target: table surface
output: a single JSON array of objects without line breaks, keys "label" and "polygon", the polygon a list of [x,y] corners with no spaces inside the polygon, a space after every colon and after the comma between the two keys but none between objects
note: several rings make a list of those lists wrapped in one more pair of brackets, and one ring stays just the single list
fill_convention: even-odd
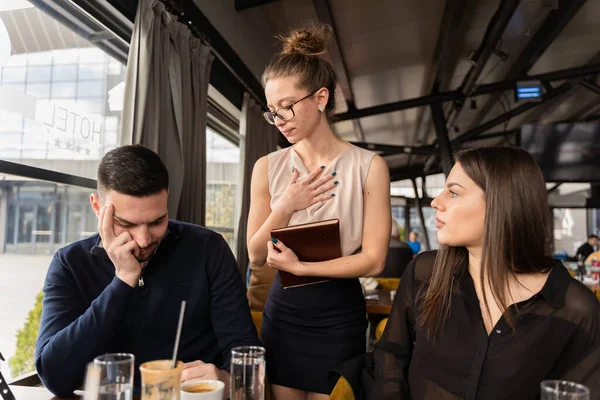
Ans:
[{"label": "table surface", "polygon": [[[32,387],[9,385],[16,399],[17,400],[45,400],[58,399],[49,391],[45,388],[39,387]],[[83,399],[83,393],[78,391],[76,395],[66,398],[61,398],[61,400],[67,400]]]},{"label": "table surface", "polygon": [[[74,396],[69,397],[65,398],[60,398],[55,397],[52,393],[45,388],[39,387],[30,387],[10,385],[10,387],[16,399],[17,400],[83,400],[83,391],[76,391]],[[135,400],[139,400],[139,396],[134,395],[133,398]]]},{"label": "table surface", "polygon": [[[392,307],[391,290],[381,289],[377,289],[379,290],[368,291],[365,293],[366,301],[366,308],[368,314],[381,314],[388,315],[390,312]],[[375,301],[368,298],[371,295],[377,295],[378,297]]]}]

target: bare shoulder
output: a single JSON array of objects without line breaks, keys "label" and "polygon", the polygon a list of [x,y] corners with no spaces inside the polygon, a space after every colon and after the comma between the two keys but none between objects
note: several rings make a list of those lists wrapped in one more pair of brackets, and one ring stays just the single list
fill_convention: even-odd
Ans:
[{"label": "bare shoulder", "polygon": [[373,171],[373,169],[379,170],[379,172],[383,170],[387,172],[388,176],[389,174],[389,168],[386,162],[380,155],[376,154],[375,154],[371,162],[371,166],[370,171]]},{"label": "bare shoulder", "polygon": [[375,155],[372,159],[369,169],[367,177],[366,185],[368,186],[371,184],[381,185],[381,184],[389,186],[390,179],[389,168],[387,164],[383,158],[379,155]]},{"label": "bare shoulder", "polygon": [[251,186],[252,193],[256,194],[261,193],[269,193],[268,168],[268,156],[264,156],[259,159],[255,163],[252,175]]},{"label": "bare shoulder", "polygon": [[254,168],[254,172],[265,172],[265,174],[268,169],[268,155],[267,155],[260,157],[255,163]]}]

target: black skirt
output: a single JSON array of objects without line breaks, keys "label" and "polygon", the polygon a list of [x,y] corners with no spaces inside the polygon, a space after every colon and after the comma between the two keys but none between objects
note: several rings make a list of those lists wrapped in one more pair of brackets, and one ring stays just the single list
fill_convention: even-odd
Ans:
[{"label": "black skirt", "polygon": [[358,279],[336,279],[323,283],[295,288],[281,289],[279,275],[277,274],[270,291],[263,315],[261,330],[261,338],[266,351],[266,365],[269,381],[274,384],[311,392],[329,394],[336,383],[329,380],[329,374],[338,365],[365,352],[367,322],[365,301]]}]

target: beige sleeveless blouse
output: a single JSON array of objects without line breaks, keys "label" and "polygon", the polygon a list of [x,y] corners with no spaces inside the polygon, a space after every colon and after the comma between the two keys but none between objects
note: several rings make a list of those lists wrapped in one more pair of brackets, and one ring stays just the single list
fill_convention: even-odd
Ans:
[{"label": "beige sleeveless blouse", "polygon": [[[319,202],[305,209],[297,211],[293,214],[288,225],[294,225],[336,218],[340,219],[340,226],[342,255],[347,256],[355,253],[361,248],[363,225],[363,191],[370,165],[375,153],[358,147],[353,146],[335,157],[320,176],[327,174],[338,173],[333,180],[337,180],[339,184],[326,194],[334,193],[336,197],[325,202]],[[304,180],[309,172],[291,146],[272,153],[268,155],[268,177],[271,200],[270,204],[272,208],[283,194],[291,179],[292,168],[296,168],[299,173],[298,181]]]}]

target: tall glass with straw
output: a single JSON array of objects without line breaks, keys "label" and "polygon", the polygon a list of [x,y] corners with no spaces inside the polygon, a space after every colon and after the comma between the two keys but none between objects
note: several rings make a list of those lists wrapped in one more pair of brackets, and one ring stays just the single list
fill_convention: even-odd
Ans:
[{"label": "tall glass with straw", "polygon": [[173,356],[171,360],[158,360],[146,362],[140,366],[141,377],[142,381],[141,390],[141,400],[180,400],[180,389],[181,375],[183,368],[183,363],[177,360],[177,355],[186,302],[182,302],[174,347]]}]

